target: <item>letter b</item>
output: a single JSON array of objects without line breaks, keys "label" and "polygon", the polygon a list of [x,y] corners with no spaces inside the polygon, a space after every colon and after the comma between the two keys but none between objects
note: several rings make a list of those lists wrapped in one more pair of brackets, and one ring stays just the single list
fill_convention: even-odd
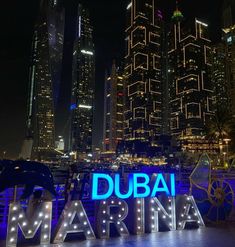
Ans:
[{"label": "letter b", "polygon": [[[148,185],[150,180],[148,175],[143,173],[134,173],[133,176],[134,195],[134,198],[141,198],[148,197],[150,193],[150,190],[149,185]],[[138,178],[141,178],[145,180],[142,182],[138,182]],[[145,191],[141,193],[137,190],[141,188]]]}]

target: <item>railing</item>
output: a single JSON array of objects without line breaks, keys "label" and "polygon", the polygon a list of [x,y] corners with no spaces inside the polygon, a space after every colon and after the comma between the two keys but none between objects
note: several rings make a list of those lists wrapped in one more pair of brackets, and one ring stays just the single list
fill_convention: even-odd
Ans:
[{"label": "railing", "polygon": [[[14,194],[14,188],[9,188],[0,194],[0,235],[4,234],[8,219],[8,215],[9,205],[12,200],[13,202]],[[64,190],[65,186],[64,184],[58,184],[55,188],[58,195],[56,198],[53,198],[53,221],[57,222],[61,214],[65,204]],[[176,190],[178,194],[188,194],[190,187],[189,177],[190,173],[188,172],[181,172],[183,173],[178,172],[176,175]],[[212,171],[212,178],[224,179],[229,182],[234,192],[235,192],[235,173],[230,173],[222,171]],[[93,218],[94,206],[94,202],[86,198],[83,202],[84,207],[87,213],[89,218]],[[17,188],[17,199],[19,199],[19,196],[22,194],[23,188]],[[27,206],[27,201],[22,201],[23,208]],[[235,207],[235,201],[234,203],[234,209]]]}]

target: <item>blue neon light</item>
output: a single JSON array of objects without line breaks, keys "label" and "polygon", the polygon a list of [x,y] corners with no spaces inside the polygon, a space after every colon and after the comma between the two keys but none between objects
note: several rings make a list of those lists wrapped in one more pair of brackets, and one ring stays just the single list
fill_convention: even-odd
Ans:
[{"label": "blue neon light", "polygon": [[175,183],[175,174],[170,174],[170,178],[171,190],[171,196],[173,196],[173,198],[176,194]]},{"label": "blue neon light", "polygon": [[[150,194],[150,189],[148,185],[150,180],[149,176],[147,174],[141,173],[135,173],[137,174],[133,174],[134,193],[133,197],[136,198],[141,198],[148,197]],[[140,193],[138,192],[138,188],[139,189],[142,188],[146,191],[142,193]],[[138,182],[138,178],[142,178],[146,181],[142,182]]]},{"label": "blue neon light", "polygon": [[[168,195],[169,197],[170,193],[164,178],[162,174],[158,174],[156,180],[156,181],[153,188],[151,195],[151,197],[155,197],[158,192],[165,192],[167,196]],[[159,187],[160,182],[162,183],[162,187]]]},{"label": "blue neon light", "polygon": [[70,107],[70,110],[73,110],[77,108],[77,105],[76,104],[72,104]]},{"label": "blue neon light", "polygon": [[[114,188],[114,184],[112,179],[109,175],[105,174],[100,174],[97,173],[93,174],[92,192],[92,199],[95,200],[103,200],[109,198],[112,194]],[[108,190],[105,194],[99,195],[98,192],[98,184],[99,179],[105,179],[108,183]]]},{"label": "blue neon light", "polygon": [[[123,185],[120,182],[120,174],[117,173],[113,176],[106,174],[98,173],[93,174],[92,189],[92,200],[104,200],[108,198],[113,195],[121,199],[126,199],[131,197],[136,198],[155,197],[160,193],[164,193],[168,196],[175,196],[176,192],[175,191],[175,175],[171,173],[167,181],[162,173],[157,174],[155,182],[153,186],[154,187],[150,186],[150,175],[143,173],[137,173],[129,174],[128,181],[128,191],[127,188],[121,189]],[[107,181],[107,190],[104,194],[99,194],[99,183],[101,179]],[[125,191],[125,194],[120,191]]]},{"label": "blue neon light", "polygon": [[130,173],[129,177],[129,188],[127,193],[125,194],[121,194],[120,189],[120,176],[119,174],[115,174],[115,194],[118,198],[122,199],[126,199],[130,197],[131,197],[131,196],[133,192],[133,175],[132,177]]}]

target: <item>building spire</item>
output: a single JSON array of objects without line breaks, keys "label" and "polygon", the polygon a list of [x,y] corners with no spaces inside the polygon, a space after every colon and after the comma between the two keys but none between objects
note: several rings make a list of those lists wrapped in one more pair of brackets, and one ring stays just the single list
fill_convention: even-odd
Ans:
[{"label": "building spire", "polygon": [[183,17],[183,15],[181,11],[179,9],[179,5],[178,0],[176,0],[176,9],[173,13],[172,19],[174,22],[178,22],[182,21]]},{"label": "building spire", "polygon": [[178,10],[178,0],[176,0],[176,10]]}]

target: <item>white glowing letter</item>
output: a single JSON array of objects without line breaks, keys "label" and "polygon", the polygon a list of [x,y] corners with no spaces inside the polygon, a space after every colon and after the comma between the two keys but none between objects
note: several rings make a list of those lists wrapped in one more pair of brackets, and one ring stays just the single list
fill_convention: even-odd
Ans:
[{"label": "white glowing letter", "polygon": [[13,247],[17,245],[18,233],[18,227],[20,228],[25,238],[29,239],[33,238],[41,225],[41,231],[40,244],[50,244],[51,234],[52,207],[52,202],[44,202],[39,205],[30,219],[26,216],[25,212],[18,201],[15,203],[11,203],[9,209],[8,225],[7,232],[6,246],[10,246]]},{"label": "white glowing letter", "polygon": [[[68,233],[79,233],[81,232],[85,234],[86,239],[95,239],[95,235],[89,221],[85,211],[81,202],[82,201],[72,201],[68,202],[61,216],[56,230],[56,234],[53,243],[63,243]],[[76,215],[79,221],[78,223],[74,222],[75,218]]]}]

